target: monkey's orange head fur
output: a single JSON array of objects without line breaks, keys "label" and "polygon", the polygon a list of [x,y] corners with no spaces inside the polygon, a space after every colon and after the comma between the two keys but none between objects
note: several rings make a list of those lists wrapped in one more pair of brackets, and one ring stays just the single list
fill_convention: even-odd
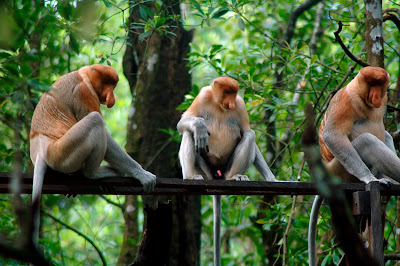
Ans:
[{"label": "monkey's orange head fur", "polygon": [[110,109],[115,103],[115,97],[113,92],[119,80],[119,77],[116,71],[111,67],[106,65],[97,64],[85,67],[84,66],[86,74],[89,78],[98,97],[99,97],[100,103],[105,104]]},{"label": "monkey's orange head fur", "polygon": [[236,108],[236,98],[239,87],[238,83],[235,79],[228,77],[219,77],[214,80],[211,84],[212,89],[215,99],[218,99],[220,105],[225,109],[235,110]]},{"label": "monkey's orange head fur", "polygon": [[359,73],[360,77],[366,84],[367,89],[365,92],[365,99],[367,103],[371,106],[378,108],[382,105],[382,100],[387,94],[387,89],[389,82],[389,76],[387,72],[383,68],[377,67],[366,67],[361,69]]}]

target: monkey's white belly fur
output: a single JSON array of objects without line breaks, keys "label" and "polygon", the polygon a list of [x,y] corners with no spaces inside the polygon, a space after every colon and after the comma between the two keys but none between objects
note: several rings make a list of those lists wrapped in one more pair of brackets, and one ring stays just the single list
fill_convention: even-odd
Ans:
[{"label": "monkey's white belly fur", "polygon": [[241,136],[239,127],[234,123],[237,121],[232,121],[231,123],[224,121],[220,123],[216,123],[208,124],[206,120],[206,126],[210,132],[209,141],[209,151],[207,155],[209,162],[216,166],[221,165],[226,165],[226,164],[234,151],[237,145],[240,140]]}]

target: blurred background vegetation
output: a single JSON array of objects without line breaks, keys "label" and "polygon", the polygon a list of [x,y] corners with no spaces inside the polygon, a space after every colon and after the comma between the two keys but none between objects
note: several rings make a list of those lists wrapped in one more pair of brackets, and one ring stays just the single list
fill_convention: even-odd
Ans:
[{"label": "blurred background vegetation", "polygon": [[[128,32],[136,32],[140,43],[148,44],[158,35],[174,41],[178,29],[168,25],[172,20],[181,22],[185,30],[193,32],[189,53],[185,57],[191,76],[192,88],[176,88],[190,91],[175,108],[177,113],[186,109],[200,89],[218,76],[228,75],[238,80],[249,113],[251,124],[257,135],[257,142],[275,175],[281,180],[313,182],[304,161],[300,139],[305,125],[304,106],[311,101],[320,120],[331,96],[342,82],[348,82],[360,69],[334,40],[339,21],[343,22],[342,40],[351,52],[365,61],[364,28],[364,1],[335,0],[331,1],[251,0],[188,0],[184,1],[142,0],[137,1],[119,0],[88,1],[13,0],[0,2],[0,172],[10,172],[15,169],[16,156],[22,151],[22,172],[33,172],[29,156],[29,131],[32,112],[41,95],[59,76],[89,64],[99,63],[112,65],[121,76],[116,92],[116,105],[111,109],[102,108],[108,130],[122,147],[126,146],[128,120],[134,111],[130,104],[135,101],[125,77],[122,62],[126,47],[134,45],[128,39]],[[307,235],[312,196],[289,197],[225,196],[223,200],[222,235],[223,265],[307,265]],[[123,240],[125,221],[121,206],[125,201],[124,196],[80,196],[69,198],[59,195],[44,195],[42,229],[40,243],[48,259],[57,265],[101,265],[100,253],[109,265],[117,264]],[[397,95],[399,68],[399,30],[391,20],[384,23],[385,45],[385,66],[391,77],[386,125],[391,134],[398,130]],[[318,255],[321,265],[338,265],[343,255],[332,232],[329,209],[324,207],[318,222]],[[212,265],[212,196],[201,196],[201,234],[200,265]],[[10,195],[1,194],[0,199],[0,233],[10,241],[19,233]],[[385,253],[394,253],[400,250],[396,237],[396,198],[391,198],[388,204],[385,231]],[[131,240],[133,246],[139,246],[144,219],[141,197],[137,197],[137,226],[139,238]],[[160,128],[172,143],[180,140],[174,127]],[[400,7],[396,1],[383,0],[383,9],[392,9],[395,17]],[[180,14],[170,14],[162,7],[180,4]],[[139,12],[138,24],[130,24],[128,17],[134,9]],[[0,257],[0,264],[19,265],[23,263]],[[254,167],[247,172],[251,179],[261,180]],[[96,248],[84,238],[69,227],[77,230],[95,243]],[[169,156],[176,156],[177,150]]]}]

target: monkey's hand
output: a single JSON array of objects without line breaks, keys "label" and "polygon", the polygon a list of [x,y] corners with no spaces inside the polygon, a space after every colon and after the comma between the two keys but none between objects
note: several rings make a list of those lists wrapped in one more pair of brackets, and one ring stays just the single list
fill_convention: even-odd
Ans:
[{"label": "monkey's hand", "polygon": [[133,176],[133,177],[139,180],[140,182],[143,186],[144,192],[147,193],[153,191],[156,183],[156,176],[153,174],[143,169],[139,171]]},{"label": "monkey's hand", "polygon": [[195,121],[193,125],[194,127],[194,135],[195,149],[196,153],[200,153],[200,154],[209,152],[208,139],[210,135],[210,133],[207,127],[204,122],[204,119],[200,118]]}]

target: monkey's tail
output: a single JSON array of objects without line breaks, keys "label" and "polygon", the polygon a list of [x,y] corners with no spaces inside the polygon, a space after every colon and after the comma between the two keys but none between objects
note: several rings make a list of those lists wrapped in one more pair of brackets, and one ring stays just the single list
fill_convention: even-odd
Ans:
[{"label": "monkey's tail", "polygon": [[35,161],[33,180],[32,193],[32,222],[31,227],[33,244],[38,245],[39,236],[40,218],[40,209],[42,189],[44,177],[47,168],[47,164],[43,157],[39,154],[38,154]]},{"label": "monkey's tail", "polygon": [[320,195],[316,195],[314,199],[314,200],[311,211],[310,218],[308,237],[308,248],[309,266],[316,266],[316,238],[317,224],[318,216],[321,205],[323,201],[323,199]]},{"label": "monkey's tail", "polygon": [[221,264],[220,246],[221,242],[221,195],[213,195],[213,204],[214,224],[213,234],[214,240],[214,266],[220,266]]}]

